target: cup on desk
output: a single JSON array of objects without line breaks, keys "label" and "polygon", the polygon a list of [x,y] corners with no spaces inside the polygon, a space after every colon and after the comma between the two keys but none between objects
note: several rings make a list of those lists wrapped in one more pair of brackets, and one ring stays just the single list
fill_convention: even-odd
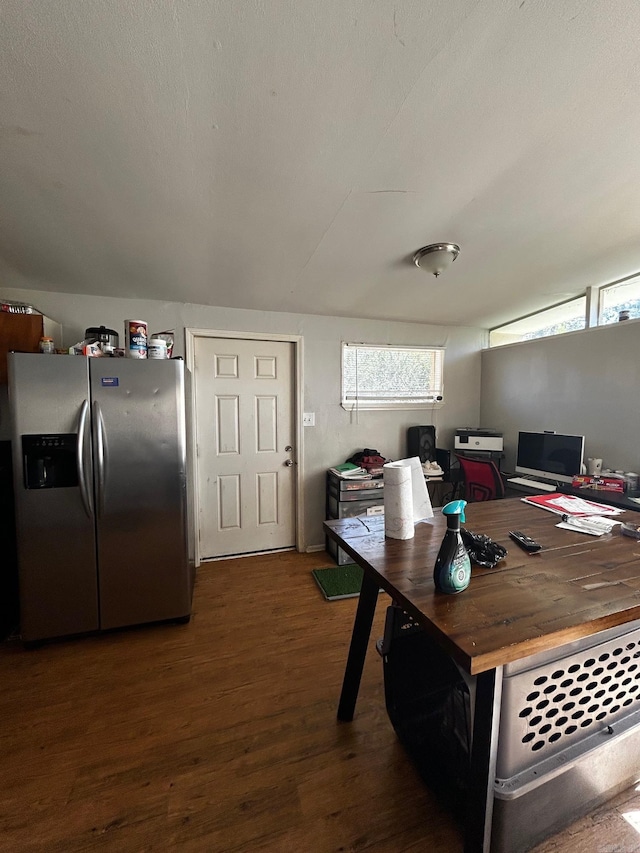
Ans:
[{"label": "cup on desk", "polygon": [[600,476],[602,468],[602,459],[598,458],[588,458],[587,463],[587,468],[589,476]]}]

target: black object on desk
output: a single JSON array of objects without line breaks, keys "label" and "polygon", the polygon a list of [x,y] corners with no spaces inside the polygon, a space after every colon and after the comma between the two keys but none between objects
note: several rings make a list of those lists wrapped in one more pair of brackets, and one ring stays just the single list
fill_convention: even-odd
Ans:
[{"label": "black object on desk", "polygon": [[520,531],[511,530],[509,533],[510,538],[524,550],[530,553],[534,553],[541,550],[541,545],[530,537]]}]

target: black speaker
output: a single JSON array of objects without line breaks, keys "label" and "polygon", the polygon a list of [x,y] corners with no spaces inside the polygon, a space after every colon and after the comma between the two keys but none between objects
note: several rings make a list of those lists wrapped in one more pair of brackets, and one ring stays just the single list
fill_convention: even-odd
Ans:
[{"label": "black speaker", "polygon": [[417,426],[409,427],[407,431],[407,443],[408,457],[418,456],[421,463],[436,461],[436,438],[434,425]]}]

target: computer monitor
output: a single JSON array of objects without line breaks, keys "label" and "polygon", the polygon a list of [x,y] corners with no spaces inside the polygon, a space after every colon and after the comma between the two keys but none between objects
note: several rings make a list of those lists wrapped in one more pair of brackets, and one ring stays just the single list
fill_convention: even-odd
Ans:
[{"label": "computer monitor", "polygon": [[545,432],[521,432],[518,435],[517,456],[515,470],[519,473],[528,474],[550,480],[571,483],[574,476],[581,474],[584,454],[584,436]]}]

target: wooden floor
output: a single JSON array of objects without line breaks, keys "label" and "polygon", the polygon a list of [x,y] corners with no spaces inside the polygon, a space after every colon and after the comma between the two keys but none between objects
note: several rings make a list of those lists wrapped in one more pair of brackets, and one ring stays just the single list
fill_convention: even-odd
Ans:
[{"label": "wooden floor", "polygon": [[[461,853],[460,831],[419,779],[399,745],[384,710],[381,661],[372,649],[369,655],[354,723],[336,723],[335,710],[356,601],[325,602],[310,575],[311,568],[332,564],[325,554],[286,554],[213,563],[199,569],[191,624],[146,628],[52,644],[26,652],[17,641],[0,644],[0,850],[21,853],[133,852],[176,850],[196,853],[374,851],[381,853]],[[640,795],[632,790],[537,848],[535,853],[627,853],[640,850],[640,836],[621,815],[640,809]],[[374,636],[380,636],[387,597],[380,596]]]}]

